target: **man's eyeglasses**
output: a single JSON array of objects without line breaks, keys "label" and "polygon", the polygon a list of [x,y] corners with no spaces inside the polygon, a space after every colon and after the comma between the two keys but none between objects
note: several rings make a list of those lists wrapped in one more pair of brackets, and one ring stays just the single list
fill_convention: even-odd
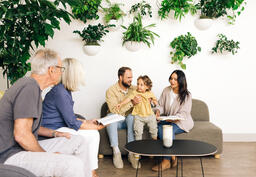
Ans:
[{"label": "man's eyeglasses", "polygon": [[62,73],[63,72],[65,71],[65,67],[57,66],[54,67],[59,68],[60,68]]}]

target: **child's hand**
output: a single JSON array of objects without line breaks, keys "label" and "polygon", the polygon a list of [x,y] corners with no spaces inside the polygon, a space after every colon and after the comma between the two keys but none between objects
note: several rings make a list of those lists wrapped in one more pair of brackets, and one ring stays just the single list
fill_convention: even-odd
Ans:
[{"label": "child's hand", "polygon": [[120,110],[121,106],[121,104],[117,104],[114,108],[114,109],[119,110]]}]

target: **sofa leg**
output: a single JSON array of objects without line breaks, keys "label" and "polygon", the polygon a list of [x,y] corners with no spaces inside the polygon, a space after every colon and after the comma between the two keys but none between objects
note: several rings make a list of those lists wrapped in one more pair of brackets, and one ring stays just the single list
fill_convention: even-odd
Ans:
[{"label": "sofa leg", "polygon": [[103,154],[99,154],[98,157],[99,159],[103,159],[104,157],[104,155]]},{"label": "sofa leg", "polygon": [[216,154],[213,156],[217,159],[219,159],[220,158],[220,154]]}]

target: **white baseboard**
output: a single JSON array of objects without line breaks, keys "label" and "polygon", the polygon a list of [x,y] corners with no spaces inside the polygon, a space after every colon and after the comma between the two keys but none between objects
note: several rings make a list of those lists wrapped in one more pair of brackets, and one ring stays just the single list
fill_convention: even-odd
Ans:
[{"label": "white baseboard", "polygon": [[223,141],[226,142],[256,142],[256,134],[234,134],[236,133],[232,134],[231,133],[229,134],[223,134]]}]

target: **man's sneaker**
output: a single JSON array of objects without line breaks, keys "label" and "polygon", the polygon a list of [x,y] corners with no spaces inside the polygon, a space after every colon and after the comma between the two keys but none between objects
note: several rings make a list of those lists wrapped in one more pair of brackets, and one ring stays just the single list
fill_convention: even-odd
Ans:
[{"label": "man's sneaker", "polygon": [[120,151],[119,153],[114,153],[113,156],[113,163],[116,169],[117,168],[123,168],[123,163]]},{"label": "man's sneaker", "polygon": [[133,154],[129,154],[128,156],[128,160],[131,164],[133,168],[137,169],[137,165],[139,169],[140,167],[141,169],[141,163],[139,162],[138,164],[139,158],[140,157],[137,157]]}]

